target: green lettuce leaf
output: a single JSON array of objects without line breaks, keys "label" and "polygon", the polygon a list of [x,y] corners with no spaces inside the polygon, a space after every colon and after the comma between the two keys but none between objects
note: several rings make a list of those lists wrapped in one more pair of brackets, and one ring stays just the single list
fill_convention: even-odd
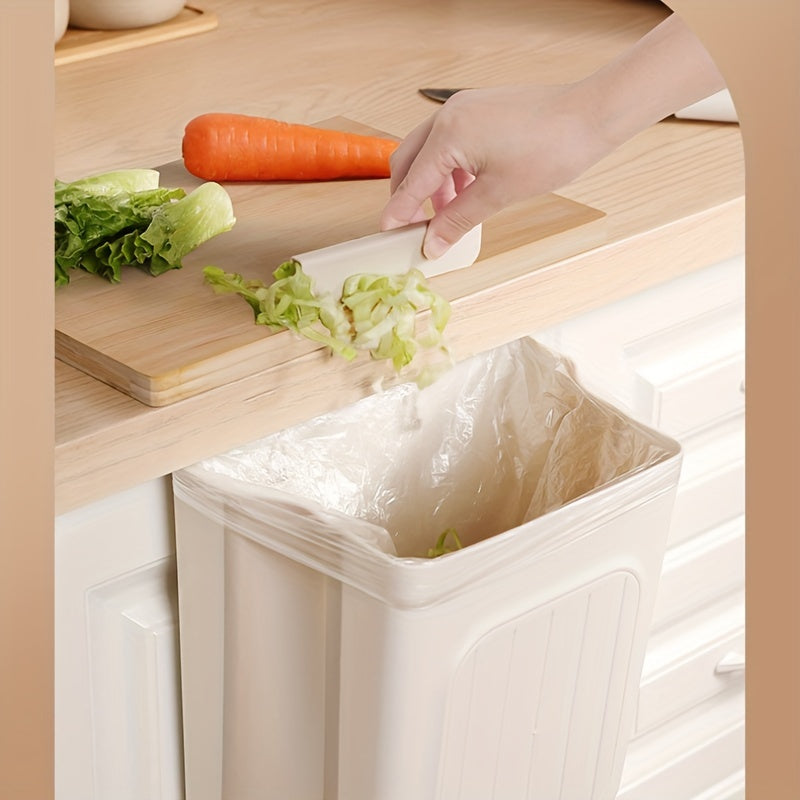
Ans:
[{"label": "green lettuce leaf", "polygon": [[55,181],[55,284],[68,284],[70,270],[79,269],[101,276],[112,282],[120,281],[122,267],[128,265],[143,267],[155,276],[171,268],[180,268],[183,256],[213,236],[230,229],[235,222],[230,197],[219,184],[203,184],[189,195],[181,188],[158,187],[159,173],[154,170],[123,170],[82,179],[71,183]]},{"label": "green lettuce leaf", "polygon": [[162,204],[155,209],[150,224],[141,235],[143,242],[151,246],[149,271],[155,276],[167,270],[180,267],[183,257],[204,242],[231,228],[235,222],[231,201],[225,189],[216,182],[205,182],[184,198]]},{"label": "green lettuce leaf", "polygon": [[149,169],[129,169],[108,172],[79,179],[71,182],[55,181],[55,206],[79,200],[89,195],[112,195],[139,192],[158,188],[160,176],[157,170]]}]

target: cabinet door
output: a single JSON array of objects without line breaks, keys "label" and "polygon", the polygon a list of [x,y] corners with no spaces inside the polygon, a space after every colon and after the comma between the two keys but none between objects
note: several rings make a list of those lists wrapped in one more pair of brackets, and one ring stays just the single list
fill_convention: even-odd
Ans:
[{"label": "cabinet door", "polygon": [[57,518],[55,531],[55,800],[178,800],[183,797],[177,615],[171,488],[168,477],[142,485]]}]

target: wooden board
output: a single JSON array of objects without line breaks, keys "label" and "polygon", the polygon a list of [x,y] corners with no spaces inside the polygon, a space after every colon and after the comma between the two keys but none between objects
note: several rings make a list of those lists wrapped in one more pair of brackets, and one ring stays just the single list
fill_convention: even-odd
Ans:
[{"label": "wooden board", "polygon": [[[273,332],[256,324],[248,303],[237,296],[216,295],[202,280],[202,267],[209,264],[267,282],[278,265],[293,255],[375,232],[388,194],[388,179],[313,183],[227,184],[237,221],[233,229],[207,242],[184,259],[184,266],[155,278],[136,268],[125,269],[119,284],[73,270],[70,284],[56,289],[56,357],[150,406],[163,406],[250,375],[320,348],[286,331]],[[473,266],[431,279],[431,286],[452,301],[481,291],[600,244],[604,237],[604,214],[597,209],[551,194],[502,212],[484,224],[481,253]],[[159,167],[162,186],[182,186],[188,191],[202,183],[186,171],[181,160]],[[367,128],[342,118],[324,124],[369,132]]]},{"label": "wooden board", "polygon": [[91,30],[68,28],[64,35],[55,46],[55,66],[83,60],[212,30],[218,26],[217,14],[186,5],[177,16],[162,23],[145,27],[120,30]]}]

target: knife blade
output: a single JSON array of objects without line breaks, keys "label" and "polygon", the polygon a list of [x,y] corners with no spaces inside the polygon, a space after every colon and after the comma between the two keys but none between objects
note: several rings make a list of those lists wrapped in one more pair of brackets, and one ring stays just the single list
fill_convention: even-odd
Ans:
[{"label": "knife blade", "polygon": [[424,96],[435,101],[443,103],[453,95],[463,89],[426,88],[423,88],[418,91]]}]

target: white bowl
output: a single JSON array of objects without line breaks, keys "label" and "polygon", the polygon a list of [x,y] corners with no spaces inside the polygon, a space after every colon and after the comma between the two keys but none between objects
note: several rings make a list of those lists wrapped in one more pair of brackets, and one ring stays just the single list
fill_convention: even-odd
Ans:
[{"label": "white bowl", "polygon": [[59,42],[66,32],[68,26],[69,16],[69,0],[54,0],[55,43]]},{"label": "white bowl", "polygon": [[161,23],[173,18],[183,9],[186,0],[70,0],[69,23],[71,27],[99,30],[111,30],[144,27]]}]

